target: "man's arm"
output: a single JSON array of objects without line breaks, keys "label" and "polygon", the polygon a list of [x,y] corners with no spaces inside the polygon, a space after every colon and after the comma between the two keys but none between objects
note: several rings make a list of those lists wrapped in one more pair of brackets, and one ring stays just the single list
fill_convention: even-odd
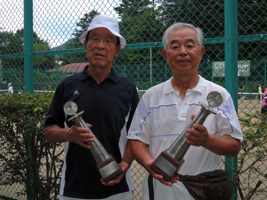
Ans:
[{"label": "man's arm", "polygon": [[131,164],[133,160],[134,159],[131,151],[130,144],[129,140],[128,140],[126,145],[123,158],[121,162],[122,165],[122,162],[124,166],[127,167],[126,171],[128,170],[131,165]]},{"label": "man's arm", "polygon": [[162,175],[157,174],[149,167],[153,164],[154,160],[151,155],[148,149],[147,148],[146,144],[140,141],[136,140],[130,140],[131,148],[133,156],[137,162],[141,164],[154,178],[159,180],[162,183],[168,186],[172,186],[173,183],[177,182],[178,177],[173,178],[171,181],[166,181],[164,180]]},{"label": "man's arm", "polygon": [[202,146],[216,154],[221,155],[236,156],[239,152],[241,147],[240,142],[238,139],[233,138],[229,135],[218,136],[211,134],[208,133],[206,127],[202,126],[204,125],[195,124],[193,126],[194,129],[188,129],[188,134],[186,135],[187,141],[188,144],[196,146]]},{"label": "man's arm", "polygon": [[[79,127],[75,125],[70,128],[62,128],[56,125],[51,125],[53,126],[46,127],[44,133],[47,140],[53,142],[72,142],[80,145],[86,148],[90,148],[91,147],[83,142],[93,142],[94,140],[94,138],[92,134],[88,134],[89,130],[84,128]],[[91,125],[88,126],[91,127]]]},{"label": "man's arm", "polygon": [[123,157],[121,163],[119,163],[119,165],[122,171],[122,174],[118,176],[115,180],[112,180],[107,183],[104,182],[102,178],[101,180],[102,184],[108,186],[116,184],[118,184],[124,176],[129,168],[130,168],[131,164],[133,160],[134,159],[130,148],[130,144],[129,140],[128,140],[125,148]]}]

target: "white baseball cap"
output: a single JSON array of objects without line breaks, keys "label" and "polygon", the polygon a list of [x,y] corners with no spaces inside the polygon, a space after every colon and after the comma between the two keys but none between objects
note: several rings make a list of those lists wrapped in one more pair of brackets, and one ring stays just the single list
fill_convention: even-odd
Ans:
[{"label": "white baseball cap", "polygon": [[8,86],[12,85],[13,84],[9,83]]},{"label": "white baseball cap", "polygon": [[125,38],[120,35],[119,30],[119,26],[117,21],[115,18],[107,16],[100,14],[96,16],[95,16],[91,22],[87,30],[80,36],[79,41],[83,44],[85,39],[88,32],[89,31],[90,31],[97,28],[106,28],[114,35],[120,38],[120,42],[121,48],[124,48],[126,46],[126,42]]}]

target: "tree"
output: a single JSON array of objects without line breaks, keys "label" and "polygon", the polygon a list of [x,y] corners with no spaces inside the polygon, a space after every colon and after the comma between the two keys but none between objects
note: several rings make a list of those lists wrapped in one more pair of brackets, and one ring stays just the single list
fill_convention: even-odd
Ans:
[{"label": "tree", "polygon": [[[0,46],[2,55],[9,54],[14,54],[23,53],[24,44],[23,46],[24,39],[23,34],[23,29],[20,30],[17,30],[16,33],[8,32],[2,32],[1,35],[1,43],[2,45]],[[13,58],[11,59],[6,59],[2,60],[2,67],[5,68],[11,68],[16,67],[23,68],[24,64],[24,59],[22,58]]]},{"label": "tree", "polygon": [[[3,55],[8,54],[16,54],[23,53],[24,51],[24,29],[19,29],[21,30],[17,30],[15,33],[9,32],[5,32],[1,33],[1,36],[0,41],[2,45],[0,47],[0,51]],[[34,57],[34,66],[45,69],[49,68],[53,68],[55,58],[53,57],[55,56],[40,56],[42,57],[37,56],[39,57]],[[34,52],[46,51],[50,51],[51,49],[49,46],[48,42],[47,42],[43,40],[38,37],[37,33],[33,32],[33,44]],[[10,59],[6,59],[2,60],[2,64],[3,68],[19,68],[23,69],[24,65],[24,59],[22,58],[14,58]]]},{"label": "tree", "polygon": [[[165,69],[162,65],[165,61],[158,48],[142,48],[138,49],[122,49],[117,57],[113,62],[113,66],[117,72],[121,74],[126,76],[132,80],[138,82],[145,82],[141,85],[137,84],[139,89],[146,89],[151,87],[151,81],[150,77],[152,76],[151,71],[161,77],[164,77]],[[134,16],[130,18],[126,17],[122,17],[121,23],[119,23],[121,35],[125,37],[127,44],[138,44],[151,43],[153,44],[161,42],[164,30],[164,26],[161,19],[159,10],[152,7],[148,7],[144,12],[140,12]],[[124,12],[122,15],[128,16]],[[150,53],[153,53],[151,58]],[[155,77],[152,79],[155,80]]]},{"label": "tree", "polygon": [[[212,1],[206,1],[188,0],[184,1],[176,0],[163,0],[161,6],[162,12],[162,16],[164,23],[167,27],[171,26],[174,22],[181,22],[193,24],[194,26],[199,27],[203,30],[204,36],[206,38],[211,38],[224,37],[224,0]],[[206,45],[206,51],[203,57],[203,61],[210,60],[224,60],[224,45],[220,48],[218,48],[218,44]]]},{"label": "tree", "polygon": [[[261,38],[261,35],[265,35],[267,32],[267,20],[266,22],[267,14],[265,11],[267,7],[266,1],[258,0],[251,1],[247,0],[242,0],[244,1],[238,0],[238,34],[241,36],[258,35],[258,38]],[[247,80],[245,77],[241,78],[245,83],[248,80],[251,85],[251,89],[247,92],[252,92],[257,91],[257,86],[260,82],[263,86],[266,83],[264,82],[266,75],[266,70],[267,50],[266,52],[267,40],[263,39],[260,41],[246,41],[238,43],[238,60],[249,60],[251,64],[250,65],[250,69],[251,73]]]},{"label": "tree", "polygon": [[[34,66],[38,67],[39,68],[45,65],[49,60],[48,61],[49,56],[37,56],[39,57],[34,57]],[[33,51],[36,52],[46,52],[50,50],[49,45],[48,47],[48,43],[44,42],[46,43],[33,44]]]},{"label": "tree", "polygon": [[60,143],[52,143],[47,141],[44,135],[44,122],[49,106],[54,94],[52,93],[41,94],[37,93],[31,94],[14,94],[6,96],[2,96],[0,99],[0,151],[0,184],[5,186],[15,184],[21,184],[22,186],[15,192],[18,197],[25,196],[26,192],[29,200],[58,199],[61,171],[63,164],[63,155],[64,151]]},{"label": "tree", "polygon": [[75,29],[73,34],[72,34],[74,37],[74,42],[79,42],[79,39],[81,35],[84,31],[86,31],[94,17],[97,15],[101,14],[97,12],[98,11],[93,10],[88,13],[84,14],[84,15],[76,24],[77,27]]},{"label": "tree", "polygon": [[[84,45],[79,42],[79,39],[81,35],[84,31],[86,31],[94,17],[99,14],[97,11],[93,10],[88,13],[84,14],[84,15],[76,24],[77,27],[75,29],[73,34],[71,34],[75,37],[72,40],[72,42],[66,45],[66,49],[75,49],[84,48]],[[85,53],[80,53],[78,54],[73,55],[71,54],[67,54],[62,56],[63,65],[65,65],[71,63],[88,62],[88,60]]]},{"label": "tree", "polygon": [[241,150],[238,156],[238,166],[237,171],[233,177],[237,186],[239,194],[241,200],[249,200],[258,195],[264,194],[264,197],[266,192],[265,190],[266,186],[261,187],[263,181],[266,181],[267,175],[262,169],[263,163],[266,163],[267,151],[266,143],[267,144],[266,128],[267,115],[265,114],[262,115],[258,112],[256,112],[251,114],[247,113],[242,113],[239,119],[241,125],[243,130],[244,140],[241,144]]},{"label": "tree", "polygon": [[[244,35],[257,35],[266,34],[267,32],[267,23],[266,19],[267,17],[267,13],[263,11],[267,10],[267,6],[266,2],[260,0],[254,1],[241,1],[239,0],[238,9],[238,34],[243,36]],[[267,58],[267,54],[265,49],[267,44],[266,38],[265,40],[261,41],[262,42],[257,41],[251,42],[240,42],[239,45],[239,49],[241,49],[241,51],[239,51],[239,59],[245,59],[249,60],[258,59],[265,59]]]},{"label": "tree", "polygon": [[119,15],[122,19],[129,19],[138,15],[142,15],[151,4],[152,3],[148,0],[142,0],[138,1],[134,0],[122,0],[122,2],[119,6],[114,8],[114,9]]}]

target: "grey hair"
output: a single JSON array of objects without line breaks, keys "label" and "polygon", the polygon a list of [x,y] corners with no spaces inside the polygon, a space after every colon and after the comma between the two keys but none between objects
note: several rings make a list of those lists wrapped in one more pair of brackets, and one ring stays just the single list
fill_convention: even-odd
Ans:
[{"label": "grey hair", "polygon": [[195,27],[194,25],[187,23],[177,22],[179,23],[176,23],[169,27],[165,32],[163,36],[162,40],[164,47],[164,49],[167,49],[168,42],[169,36],[172,31],[177,30],[181,28],[189,28],[193,29],[196,33],[197,35],[197,39],[200,47],[200,49],[203,43],[204,36],[203,35],[202,29],[198,27]]}]

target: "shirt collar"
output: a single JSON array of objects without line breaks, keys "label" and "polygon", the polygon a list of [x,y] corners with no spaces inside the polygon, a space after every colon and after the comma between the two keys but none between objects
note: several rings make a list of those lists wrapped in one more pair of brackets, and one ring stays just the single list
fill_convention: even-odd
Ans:
[{"label": "shirt collar", "polygon": [[[202,94],[205,91],[206,87],[206,82],[204,78],[202,78],[199,74],[198,77],[199,75],[199,80],[195,88],[191,89],[191,91],[194,91]],[[171,80],[172,78],[169,79],[169,81],[168,79],[164,85],[164,90],[163,88],[164,94],[166,94],[170,93],[175,92],[175,91],[172,85]]]},{"label": "shirt collar", "polygon": [[[89,66],[88,64],[86,67],[85,65],[85,67],[81,73],[80,79],[82,80],[89,79],[93,79],[93,78],[92,76],[88,74],[87,70]],[[115,82],[118,82],[118,75],[112,67],[111,70],[111,71],[109,75],[106,79],[109,79]]]},{"label": "shirt collar", "polygon": [[171,79],[173,78],[171,78],[165,82],[163,90],[165,95],[169,93],[171,93],[175,91],[173,87],[172,86]]},{"label": "shirt collar", "polygon": [[197,76],[199,76],[199,80],[198,83],[195,88],[192,89],[192,91],[195,91],[201,93],[201,94],[204,93],[205,89],[206,91],[206,82],[204,78],[199,75]]}]

